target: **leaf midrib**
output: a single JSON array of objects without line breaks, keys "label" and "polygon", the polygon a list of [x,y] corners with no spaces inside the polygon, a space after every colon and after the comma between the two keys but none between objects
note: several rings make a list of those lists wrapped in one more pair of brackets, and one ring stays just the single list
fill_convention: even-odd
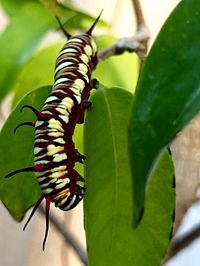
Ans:
[{"label": "leaf midrib", "polygon": [[[108,111],[108,117],[110,124],[110,130],[112,138],[113,154],[114,167],[115,177],[115,181],[116,181],[119,174],[117,166],[117,162],[118,160],[116,154],[117,156],[117,149],[116,140],[113,128],[114,128],[112,121],[113,121],[112,118],[111,108],[108,107],[110,107],[109,102],[106,96],[106,92],[107,91],[103,90],[103,95],[105,99],[105,103]],[[113,209],[114,215],[112,215],[112,217],[116,217],[118,201],[117,198],[118,200],[117,194],[118,196],[118,189],[117,182],[115,182],[114,191],[115,191],[114,196],[114,207]],[[112,247],[113,247],[113,244],[116,225],[116,219],[114,219],[112,223],[111,243],[111,247]],[[113,250],[112,248],[110,250],[110,258],[112,258],[112,254]]]}]

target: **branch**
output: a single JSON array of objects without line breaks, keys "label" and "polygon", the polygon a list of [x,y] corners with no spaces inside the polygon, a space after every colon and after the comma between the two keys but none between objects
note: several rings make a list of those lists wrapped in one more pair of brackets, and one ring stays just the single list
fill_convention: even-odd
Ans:
[{"label": "branch", "polygon": [[98,61],[104,60],[105,59],[113,55],[118,55],[123,53],[126,51],[131,52],[135,52],[141,56],[143,56],[146,54],[148,41],[149,37],[149,31],[146,25],[143,15],[141,7],[140,2],[139,0],[131,0],[133,1],[133,5],[136,17],[137,29],[137,31],[135,35],[131,37],[127,37],[120,39],[116,43],[105,49],[101,51],[99,51],[98,56]]},{"label": "branch", "polygon": [[[87,256],[85,251],[74,237],[69,230],[66,229],[64,225],[60,223],[56,216],[51,213],[50,218],[50,220],[53,225],[60,235],[64,238],[65,242],[71,246],[73,246],[72,247],[84,265],[87,265]],[[45,211],[43,207],[41,205],[39,208],[39,212],[44,215],[45,215]]]},{"label": "branch", "polygon": [[184,235],[179,237],[175,237],[172,241],[171,245],[166,258],[165,257],[165,262],[166,262],[176,255],[178,253],[188,246],[196,239],[199,237],[200,237],[200,224],[199,224],[187,233]]},{"label": "branch", "polygon": [[136,17],[137,29],[138,30],[141,26],[145,26],[146,28],[146,25],[142,10],[141,5],[139,0],[132,0],[132,3]]}]

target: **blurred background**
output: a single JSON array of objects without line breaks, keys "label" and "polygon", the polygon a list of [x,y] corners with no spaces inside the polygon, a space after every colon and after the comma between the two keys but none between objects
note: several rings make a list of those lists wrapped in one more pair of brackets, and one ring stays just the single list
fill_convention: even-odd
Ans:
[{"label": "blurred background", "polygon": [[[37,212],[26,231],[22,231],[24,222],[17,224],[11,217],[3,205],[0,205],[0,266],[31,266],[35,265],[50,266],[79,266],[83,265],[73,250],[63,239],[53,226],[51,225],[45,252],[41,251],[41,244],[44,234],[45,220],[43,215]],[[200,224],[200,205],[198,202],[200,147],[199,135],[200,135],[199,119],[197,116],[184,131],[180,133],[171,145],[173,157],[175,161],[177,181],[177,208],[175,230],[180,237],[184,235]],[[75,6],[90,13],[96,17],[103,7],[103,13],[102,18],[106,20],[110,26],[106,29],[102,29],[103,33],[112,33],[118,37],[133,36],[136,29],[133,7],[130,0],[111,0],[109,1],[75,0],[70,2]],[[149,46],[150,48],[162,25],[175,6],[178,4],[179,0],[165,0],[161,1],[157,0],[141,0],[141,3],[146,23],[150,31],[150,39]],[[83,222],[82,203],[73,210],[69,212],[62,212],[52,206],[51,210],[63,225],[72,232],[74,236],[81,244],[85,249],[85,240]],[[197,239],[166,263],[166,266],[199,266],[200,256],[200,240]],[[1,126],[7,116],[11,97],[7,97],[2,107]],[[54,41],[59,39],[63,40],[63,36],[58,33],[50,33],[44,38],[43,43]],[[0,5],[0,30],[3,31],[7,24],[8,20]]]}]

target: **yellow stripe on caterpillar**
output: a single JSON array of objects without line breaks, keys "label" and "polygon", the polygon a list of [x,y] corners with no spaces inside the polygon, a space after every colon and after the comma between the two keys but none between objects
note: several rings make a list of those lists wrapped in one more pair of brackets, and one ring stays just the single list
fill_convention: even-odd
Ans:
[{"label": "yellow stripe on caterpillar", "polygon": [[57,171],[59,172],[54,172],[47,177],[51,178],[59,178],[63,176],[69,172],[67,171]]},{"label": "yellow stripe on caterpillar", "polygon": [[63,130],[61,122],[53,118],[51,118],[48,122],[48,128],[54,129],[58,129],[59,131],[64,132],[64,128]]},{"label": "yellow stripe on caterpillar", "polygon": [[90,57],[91,57],[91,56],[93,53],[91,46],[87,44],[84,48],[84,50],[87,56]]},{"label": "yellow stripe on caterpillar", "polygon": [[82,53],[80,56],[80,59],[84,62],[82,63],[88,64],[89,60],[89,58],[86,54]]},{"label": "yellow stripe on caterpillar", "polygon": [[96,44],[93,39],[92,37],[91,40],[91,44],[93,52],[93,56],[97,51],[97,47]]},{"label": "yellow stripe on caterpillar", "polygon": [[69,115],[69,112],[65,109],[58,107],[55,109],[61,114],[67,116]]},{"label": "yellow stripe on caterpillar", "polygon": [[59,137],[64,136],[64,133],[58,131],[56,132],[48,132],[48,136],[55,137]]},{"label": "yellow stripe on caterpillar", "polygon": [[65,153],[61,153],[63,154],[55,154],[53,160],[53,162],[60,162],[67,159],[67,154]]},{"label": "yellow stripe on caterpillar", "polygon": [[71,193],[70,194],[70,190],[71,189],[67,188],[63,190],[58,193],[59,194],[53,195],[53,201],[56,201],[60,199],[60,198],[69,197]]},{"label": "yellow stripe on caterpillar", "polygon": [[86,74],[88,73],[88,68],[85,64],[81,63],[77,66],[79,66],[79,72]]},{"label": "yellow stripe on caterpillar", "polygon": [[51,156],[60,152],[64,150],[64,147],[62,146],[56,146],[52,144],[51,144],[47,146],[47,152],[48,150],[47,155]]}]

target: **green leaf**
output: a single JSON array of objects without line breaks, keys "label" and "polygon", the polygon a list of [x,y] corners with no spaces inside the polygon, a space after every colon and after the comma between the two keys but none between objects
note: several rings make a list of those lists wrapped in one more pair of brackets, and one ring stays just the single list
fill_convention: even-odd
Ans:
[{"label": "green leaf", "polygon": [[7,15],[12,16],[14,16],[19,10],[22,6],[28,3],[32,2],[36,2],[36,3],[40,1],[36,0],[19,0],[21,1],[17,0],[0,0],[0,3],[2,6]]},{"label": "green leaf", "polygon": [[[89,28],[93,23],[98,15],[98,13],[96,16],[92,16],[87,13],[80,10],[66,3],[62,4],[54,0],[5,0],[0,0],[0,3],[2,6],[7,15],[11,16],[11,17],[17,14],[17,13],[20,9],[21,8],[28,3],[36,3],[41,4],[55,16],[62,17],[64,22],[64,26],[67,30],[76,29],[74,30],[81,29],[88,30]],[[105,27],[109,25],[106,22],[101,19],[100,19],[98,23],[97,27]]]},{"label": "green leaf", "polygon": [[55,19],[42,7],[39,4],[29,3],[22,7],[19,11],[11,20],[9,24],[5,30],[0,36],[0,63],[1,67],[0,76],[0,102],[2,100],[12,87],[12,86],[16,79],[18,73],[23,64],[28,60],[37,46],[39,42],[47,31],[56,23]]},{"label": "green leaf", "polygon": [[[96,69],[93,73],[93,76],[99,80],[102,84],[104,84],[109,87],[110,86],[116,86],[124,88],[132,92],[134,91],[136,85],[138,74],[138,57],[134,54],[128,53],[124,54],[110,57],[107,59],[99,62]],[[104,35],[106,36],[101,36],[96,39],[96,40],[99,50],[101,50],[111,45],[117,41],[118,40],[114,37],[110,35]]]},{"label": "green leaf", "polygon": [[26,104],[29,104],[40,110],[44,102],[51,90],[51,86],[38,89],[32,92],[23,98],[23,99],[13,111],[7,120],[0,133],[0,198],[8,210],[15,220],[20,221],[23,217],[26,211],[35,203],[38,198],[40,190],[34,174],[28,173],[22,173],[8,179],[3,178],[5,175],[12,171],[23,168],[28,167],[33,165],[33,153],[34,129],[30,127],[19,128],[15,135],[13,131],[16,126],[21,123],[27,121],[36,121],[35,115],[29,110],[24,110],[22,114],[20,111],[21,107]]},{"label": "green leaf", "polygon": [[161,151],[176,135],[200,110],[200,77],[199,73],[200,65],[199,49],[200,45],[200,5],[198,1],[194,0],[183,0],[178,6],[171,15],[164,25],[152,48],[143,68],[137,88],[132,111],[129,134],[131,158],[132,158],[132,171],[134,182],[134,219],[136,224],[140,218],[144,204],[145,189],[148,177],[157,157]]},{"label": "green leaf", "polygon": [[[56,59],[59,51],[64,43],[59,42],[59,43],[54,44],[47,47],[41,50],[32,57],[22,68],[15,82],[15,84],[13,88],[14,92],[14,95],[12,105],[15,106],[18,101],[26,94],[36,88],[38,88],[44,85],[54,84],[53,83],[54,71]],[[30,74],[31,71],[31,76]]]},{"label": "green leaf", "polygon": [[94,93],[91,98],[93,105],[92,111],[87,113],[85,125],[84,144],[86,157],[87,157],[85,170],[86,182],[86,193],[84,202],[85,218],[85,224],[89,262],[89,266],[108,266],[112,265],[119,266],[123,265],[130,266],[153,266],[160,265],[168,247],[172,226],[172,216],[175,204],[175,195],[173,186],[174,172],[172,161],[167,152],[163,153],[160,160],[153,173],[148,189],[146,208],[143,220],[137,229],[134,230],[132,226],[133,205],[132,198],[132,183],[128,152],[128,135],[127,131],[129,120],[130,109],[132,94],[124,90],[117,88],[111,88],[107,89],[103,88]]}]

